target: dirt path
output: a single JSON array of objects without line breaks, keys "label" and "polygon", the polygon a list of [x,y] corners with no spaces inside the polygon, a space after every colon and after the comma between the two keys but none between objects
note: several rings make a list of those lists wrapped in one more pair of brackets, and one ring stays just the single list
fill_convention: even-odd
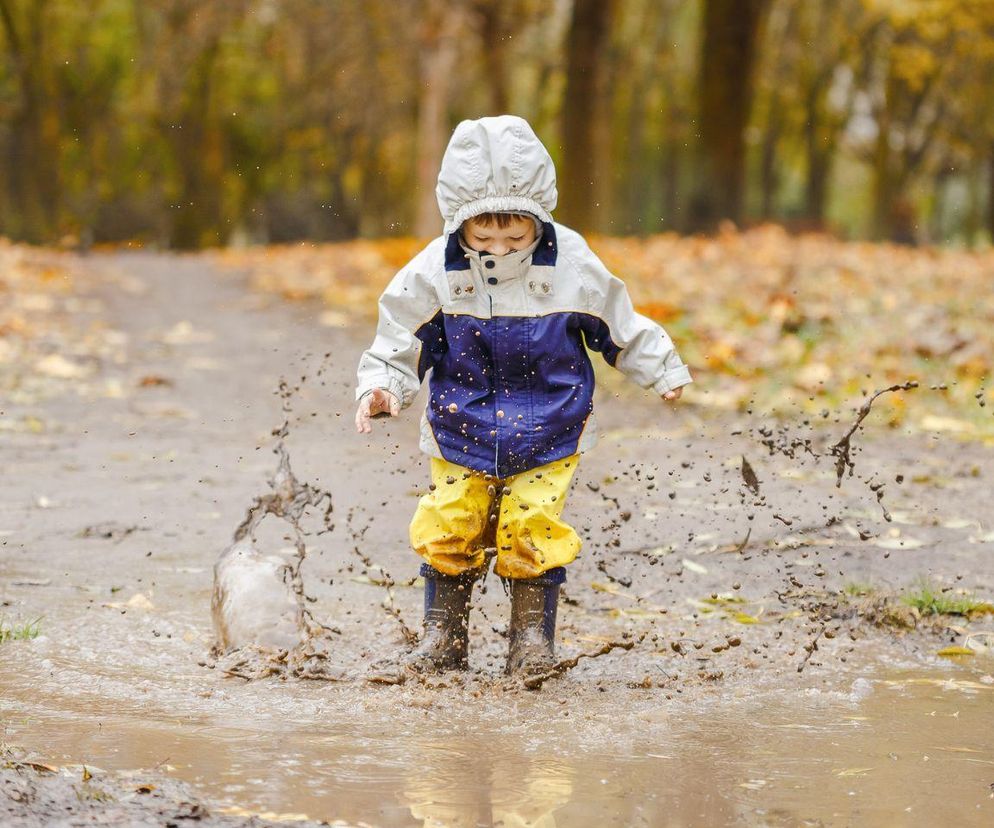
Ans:
[{"label": "dirt path", "polygon": [[[88,763],[111,770],[163,767],[215,800],[259,811],[304,811],[315,818],[382,824],[551,824],[558,813],[566,824],[660,824],[666,813],[687,822],[784,824],[852,812],[847,784],[873,816],[888,778],[868,770],[840,777],[837,766],[808,768],[802,784],[817,788],[819,772],[828,780],[810,800],[790,794],[791,771],[732,761],[742,738],[774,756],[786,722],[831,721],[830,705],[852,706],[923,677],[967,694],[973,724],[961,733],[979,763],[958,815],[967,820],[991,805],[980,781],[994,782],[994,755],[967,742],[993,716],[989,655],[955,664],[934,653],[993,623],[899,634],[870,626],[855,611],[875,602],[832,599],[839,590],[908,591],[922,578],[989,599],[994,594],[992,449],[936,435],[873,431],[856,455],[856,477],[836,489],[833,458],[771,454],[762,442],[778,442],[778,424],[718,413],[707,405],[706,377],[685,405],[666,407],[604,368],[596,404],[604,440],[581,464],[567,510],[586,541],[581,559],[570,569],[560,633],[562,655],[594,650],[610,641],[641,641],[631,650],[588,661],[534,694],[501,682],[506,599],[492,578],[473,618],[471,672],[425,686],[369,687],[361,679],[365,664],[401,646],[400,626],[380,606],[385,593],[360,560],[368,557],[399,581],[415,576],[417,562],[406,546],[406,523],[427,481],[426,461],[416,452],[417,406],[362,439],[352,429],[354,366],[371,333],[365,326],[322,327],[316,306],[287,304],[247,291],[241,274],[216,272],[203,258],[140,254],[91,256],[85,298],[71,318],[80,331],[111,328],[111,348],[84,379],[52,379],[4,401],[0,487],[0,611],[11,624],[40,617],[41,637],[0,644],[2,739],[53,765]],[[270,432],[280,422],[279,377],[298,385],[288,443],[296,474],[333,492],[335,531],[311,538],[304,579],[315,615],[337,630],[333,651],[346,675],[339,684],[243,683],[202,665],[209,647],[211,566],[275,465]],[[823,454],[853,419],[847,411],[816,423],[784,425]],[[403,586],[395,599],[405,621],[416,628],[420,594]],[[31,803],[0,806],[9,820],[32,819]],[[743,483],[741,456],[756,470],[758,494]],[[840,755],[843,771],[881,762]],[[882,483],[889,523],[867,483]],[[662,772],[681,784],[664,792],[654,782]],[[931,806],[911,788],[906,793],[921,814]],[[888,753],[870,734],[862,751]],[[884,734],[888,704],[874,714]],[[928,694],[907,704],[934,704]]]}]

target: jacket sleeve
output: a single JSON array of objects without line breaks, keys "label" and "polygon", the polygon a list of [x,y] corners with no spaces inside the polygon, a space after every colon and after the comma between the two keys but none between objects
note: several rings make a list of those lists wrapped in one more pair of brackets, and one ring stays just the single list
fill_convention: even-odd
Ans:
[{"label": "jacket sleeve", "polygon": [[417,256],[396,274],[379,299],[377,331],[373,343],[360,357],[357,374],[356,401],[377,388],[388,390],[397,397],[402,407],[410,406],[417,394],[425,374],[434,361],[446,348],[439,300],[432,282],[432,272],[428,266],[431,258],[426,250]]},{"label": "jacket sleeve", "polygon": [[602,353],[607,362],[624,373],[641,387],[652,390],[661,395],[693,381],[688,368],[681,360],[669,335],[659,324],[636,312],[624,282],[610,273],[597,256],[584,244],[578,264],[587,293],[588,314],[581,324],[587,346]]}]

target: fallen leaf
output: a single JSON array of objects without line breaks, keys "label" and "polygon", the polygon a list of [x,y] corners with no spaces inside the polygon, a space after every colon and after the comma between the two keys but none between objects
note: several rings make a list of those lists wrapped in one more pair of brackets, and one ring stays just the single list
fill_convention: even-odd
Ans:
[{"label": "fallen leaf", "polygon": [[898,538],[878,538],[871,541],[873,545],[886,549],[892,550],[907,549],[914,549],[923,546],[924,542],[914,538],[908,537],[902,537]]},{"label": "fallen leaf", "polygon": [[744,455],[741,457],[741,472],[744,483],[754,494],[758,494],[760,489],[759,482],[754,470]]},{"label": "fallen leaf", "polygon": [[965,656],[972,656],[976,655],[975,651],[967,647],[959,646],[949,646],[937,651],[937,655],[946,657]]},{"label": "fallen leaf", "polygon": [[612,585],[599,582],[591,582],[591,588],[597,591],[604,592],[609,594],[634,600],[638,600],[636,596],[625,592]]},{"label": "fallen leaf", "polygon": [[212,333],[204,331],[196,331],[191,322],[183,320],[177,323],[162,336],[162,341],[171,345],[182,344],[204,343],[213,341],[214,337]]},{"label": "fallen leaf", "polygon": [[60,379],[82,379],[92,374],[92,369],[73,362],[58,354],[51,354],[35,363],[35,370],[47,376]]},{"label": "fallen leaf", "polygon": [[923,430],[968,433],[975,431],[975,426],[971,423],[965,420],[949,417],[933,415],[925,415],[920,422],[920,426]]}]

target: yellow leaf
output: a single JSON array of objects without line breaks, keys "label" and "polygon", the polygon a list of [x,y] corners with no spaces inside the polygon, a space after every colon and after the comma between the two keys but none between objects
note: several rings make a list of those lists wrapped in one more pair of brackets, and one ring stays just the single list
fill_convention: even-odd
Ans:
[{"label": "yellow leaf", "polygon": [[623,591],[612,585],[600,583],[601,582],[592,582],[591,587],[592,589],[610,594],[616,596],[628,598],[632,600],[637,600],[637,597]]},{"label": "yellow leaf", "polygon": [[950,646],[942,649],[937,652],[937,655],[948,657],[959,656],[971,656],[976,655],[974,651],[966,647],[960,646]]}]

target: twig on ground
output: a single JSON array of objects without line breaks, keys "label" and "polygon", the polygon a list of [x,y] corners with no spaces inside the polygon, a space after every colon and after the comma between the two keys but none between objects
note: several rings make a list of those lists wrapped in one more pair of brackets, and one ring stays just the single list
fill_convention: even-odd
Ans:
[{"label": "twig on ground", "polygon": [[540,689],[546,681],[561,675],[577,666],[580,661],[585,658],[591,659],[605,655],[616,649],[621,649],[629,651],[644,640],[646,633],[642,633],[638,637],[628,641],[609,641],[596,650],[588,653],[581,653],[574,657],[566,659],[560,661],[544,672],[525,678],[522,685],[527,689],[532,690]]}]

